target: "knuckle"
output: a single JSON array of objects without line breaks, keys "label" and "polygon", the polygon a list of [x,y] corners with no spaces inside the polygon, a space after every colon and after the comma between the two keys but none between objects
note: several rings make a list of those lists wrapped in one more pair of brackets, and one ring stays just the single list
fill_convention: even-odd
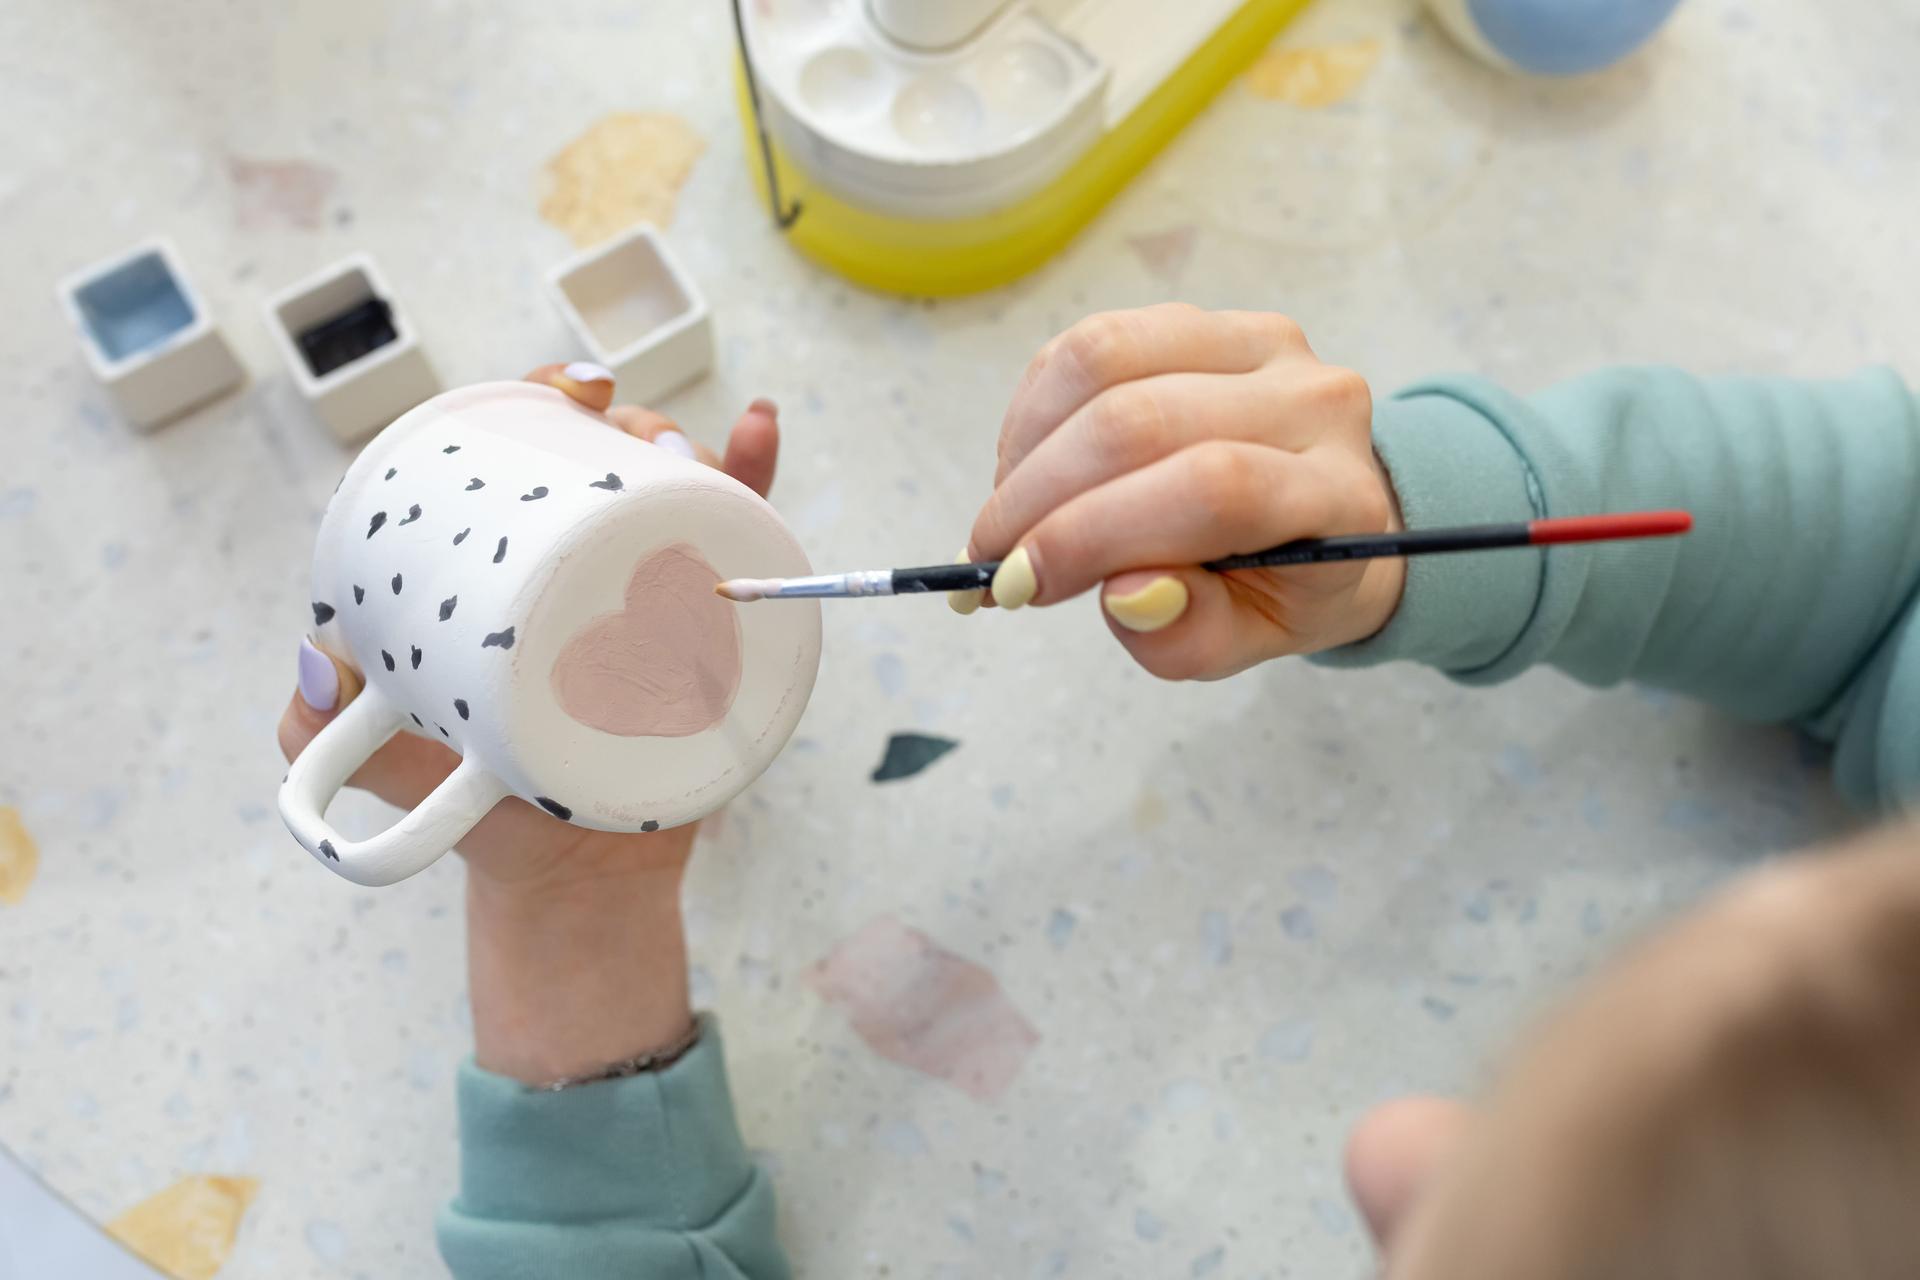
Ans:
[{"label": "knuckle", "polygon": [[1132,383],[1103,392],[1091,407],[1087,424],[1090,446],[1104,459],[1116,468],[1128,469],[1144,460],[1158,455],[1167,433],[1167,418],[1163,404],[1154,392],[1142,384]]},{"label": "knuckle", "polygon": [[1307,346],[1304,330],[1294,319],[1282,313],[1266,312],[1260,313],[1260,323],[1263,333],[1277,351],[1299,351]]},{"label": "knuckle", "polygon": [[1105,386],[1124,379],[1134,345],[1132,326],[1122,312],[1108,312],[1094,315],[1076,324],[1060,337],[1060,356],[1071,363],[1090,385]]},{"label": "knuckle", "polygon": [[1256,480],[1235,449],[1222,442],[1211,442],[1188,449],[1187,456],[1190,484],[1198,500],[1217,516],[1230,521],[1241,519],[1251,514],[1260,505]]},{"label": "knuckle", "polygon": [[1355,371],[1337,366],[1327,366],[1318,389],[1318,399],[1340,424],[1347,425],[1360,425],[1370,429],[1372,410],[1372,399],[1370,387],[1364,378]]}]

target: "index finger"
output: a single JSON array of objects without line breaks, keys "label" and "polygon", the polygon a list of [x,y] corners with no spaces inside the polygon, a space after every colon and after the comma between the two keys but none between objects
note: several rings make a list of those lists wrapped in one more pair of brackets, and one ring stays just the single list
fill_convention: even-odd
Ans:
[{"label": "index finger", "polygon": [[604,367],[588,361],[575,361],[567,363],[551,363],[540,366],[529,372],[523,380],[553,386],[583,405],[604,414],[612,404],[615,390],[615,376]]},{"label": "index finger", "polygon": [[1282,315],[1253,312],[1210,312],[1179,302],[1133,310],[1102,313],[1084,319],[1048,343],[1029,366],[1012,398],[1001,428],[995,483],[996,487],[1050,433],[1102,392],[1126,382],[1177,372],[1229,374],[1251,372],[1280,351],[1306,349],[1299,327]]}]

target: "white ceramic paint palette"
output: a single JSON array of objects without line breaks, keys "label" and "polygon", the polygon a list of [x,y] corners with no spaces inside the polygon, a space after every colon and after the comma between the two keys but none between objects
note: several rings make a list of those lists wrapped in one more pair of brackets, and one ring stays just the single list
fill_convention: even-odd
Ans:
[{"label": "white ceramic paint palette", "polygon": [[1240,6],[1233,0],[980,0],[949,3],[921,0],[768,0],[749,21],[751,45],[775,136],[819,178],[864,205],[910,216],[964,217],[1014,203],[1059,175],[1171,73]]},{"label": "white ceramic paint palette", "polygon": [[68,277],[59,287],[60,296],[80,336],[89,366],[113,397],[124,416],[136,427],[151,428],[240,384],[245,374],[189,279],[171,242],[155,240]]},{"label": "white ceramic paint palette", "polygon": [[551,270],[547,281],[554,303],[593,359],[615,373],[623,399],[649,404],[707,373],[713,359],[710,310],[696,285],[655,227],[644,223],[568,259]]}]

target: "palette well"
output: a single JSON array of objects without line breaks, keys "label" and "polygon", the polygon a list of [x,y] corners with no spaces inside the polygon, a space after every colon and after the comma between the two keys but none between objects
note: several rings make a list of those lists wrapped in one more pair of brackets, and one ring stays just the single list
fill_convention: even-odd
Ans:
[{"label": "palette well", "polygon": [[369,254],[358,253],[287,287],[265,303],[268,324],[294,383],[314,411],[341,441],[357,441],[439,392],[441,385],[398,298]]},{"label": "palette well", "polygon": [[709,308],[697,287],[656,228],[644,222],[555,266],[547,276],[554,303],[590,356],[616,374],[622,400],[655,401],[706,374],[713,363],[713,340]]},{"label": "palette well", "polygon": [[66,278],[57,289],[80,337],[87,362],[130,423],[140,428],[152,428],[242,383],[245,373],[186,275],[175,247],[166,240],[153,240]]}]

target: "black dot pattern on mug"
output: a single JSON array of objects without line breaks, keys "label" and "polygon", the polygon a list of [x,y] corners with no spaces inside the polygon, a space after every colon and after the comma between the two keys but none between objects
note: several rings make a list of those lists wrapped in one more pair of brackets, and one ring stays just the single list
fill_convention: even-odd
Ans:
[{"label": "black dot pattern on mug", "polygon": [[549,813],[563,821],[569,821],[572,815],[572,810],[556,801],[544,796],[536,797],[538,804]]},{"label": "black dot pattern on mug", "polygon": [[323,626],[335,616],[335,610],[332,605],[322,602],[312,602],[311,606],[316,626]]},{"label": "black dot pattern on mug", "polygon": [[[484,649],[512,650],[517,639],[514,625],[485,633],[479,645]],[[587,487],[611,493],[624,492],[624,481],[617,473],[607,472],[602,479],[587,482]],[[453,480],[464,492],[477,493],[488,488],[488,481],[479,475],[456,476]],[[370,540],[389,523],[389,513],[385,509],[376,511],[369,518],[365,539]],[[458,605],[458,595],[451,595],[438,603],[436,615],[439,622],[450,621]],[[336,615],[333,606],[326,602],[314,601],[312,607],[317,625],[324,625]],[[423,504],[409,503],[404,517],[392,523],[401,528],[423,519]],[[548,497],[551,491],[547,485],[536,485],[519,495],[519,502],[532,503]],[[509,536],[499,535],[490,561],[497,565],[505,562],[509,546]],[[408,643],[409,670],[419,671],[425,655],[421,646]],[[571,819],[571,809],[543,797],[539,803],[558,818]],[[453,699],[453,707],[462,722],[471,721],[472,707],[465,697]],[[400,667],[393,654],[384,649],[379,652],[386,671],[396,673]],[[396,570],[389,581],[393,596],[402,596],[405,576]],[[451,537],[452,546],[461,546],[475,530],[468,524]],[[367,595],[362,585],[352,585],[354,604],[363,606]],[[463,449],[458,443],[448,443],[439,452],[450,457]],[[390,483],[399,473],[398,467],[389,467],[382,478]],[[415,724],[424,729],[427,725],[418,712],[407,712]],[[432,724],[444,738],[451,739],[449,730],[437,721]],[[657,830],[658,823],[647,823],[643,830]]]}]

